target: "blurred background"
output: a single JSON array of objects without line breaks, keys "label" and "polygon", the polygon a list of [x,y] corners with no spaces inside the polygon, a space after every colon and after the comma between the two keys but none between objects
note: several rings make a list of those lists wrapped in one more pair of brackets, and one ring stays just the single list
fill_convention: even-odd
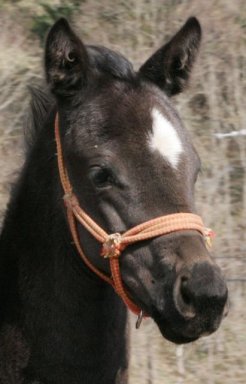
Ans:
[{"label": "blurred background", "polygon": [[214,256],[226,275],[230,293],[230,312],[217,333],[189,345],[178,347],[162,339],[152,320],[146,320],[137,332],[134,326],[135,319],[131,317],[131,357],[130,384],[201,384],[237,384],[246,382],[246,273],[246,74],[246,0],[209,0],[205,1],[189,0],[47,0],[40,1],[22,0],[0,1],[0,157],[0,223],[3,217],[11,186],[23,161],[24,146],[23,133],[30,98],[28,86],[42,83],[43,75],[42,65],[44,40],[48,29],[58,17],[65,16],[72,22],[84,42],[104,45],[122,53],[132,61],[137,69],[158,47],[169,39],[191,15],[198,17],[203,27],[203,40],[199,58],[195,66],[189,88],[184,93],[173,100],[187,128],[202,159],[202,172],[197,183],[197,207],[207,226],[212,227],[217,234],[213,249]]}]

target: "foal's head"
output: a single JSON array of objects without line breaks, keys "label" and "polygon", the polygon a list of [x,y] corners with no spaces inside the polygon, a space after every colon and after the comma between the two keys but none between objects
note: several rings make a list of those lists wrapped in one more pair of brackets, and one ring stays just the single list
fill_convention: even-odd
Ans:
[{"label": "foal's head", "polygon": [[[138,224],[157,217],[173,213],[194,211],[194,186],[200,166],[200,160],[178,115],[168,98],[182,91],[187,80],[197,52],[201,36],[200,24],[192,17],[173,38],[159,50],[136,72],[128,61],[122,56],[102,47],[84,46],[64,19],[59,20],[51,30],[48,36],[46,50],[46,72],[48,82],[57,100],[63,149],[70,180],[81,205],[93,219],[109,233],[122,232]],[[187,342],[218,329],[227,299],[227,289],[219,269],[212,260],[206,248],[203,237],[196,231],[186,230],[159,237],[129,246],[122,254],[120,260],[123,283],[135,303],[154,319],[165,337],[176,342]],[[80,227],[79,234],[85,253],[98,268],[109,274],[108,262],[99,257],[99,245],[84,228]]]}]

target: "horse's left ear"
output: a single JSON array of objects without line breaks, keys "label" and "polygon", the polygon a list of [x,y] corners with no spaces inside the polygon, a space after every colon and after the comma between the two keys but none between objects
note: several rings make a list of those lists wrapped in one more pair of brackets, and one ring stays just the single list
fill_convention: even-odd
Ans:
[{"label": "horse's left ear", "polygon": [[53,26],[49,32],[46,42],[45,59],[45,63],[46,77],[53,93],[57,95],[64,95],[62,96],[70,95],[83,84],[86,84],[88,72],[88,55],[85,47],[82,42],[73,31],[66,20],[65,18],[60,18]]},{"label": "horse's left ear", "polygon": [[201,38],[201,25],[195,17],[190,17],[185,24],[169,42],[161,48],[143,64],[139,71],[140,75],[151,81],[164,90],[167,95],[172,96],[182,91],[186,84],[200,44]]}]

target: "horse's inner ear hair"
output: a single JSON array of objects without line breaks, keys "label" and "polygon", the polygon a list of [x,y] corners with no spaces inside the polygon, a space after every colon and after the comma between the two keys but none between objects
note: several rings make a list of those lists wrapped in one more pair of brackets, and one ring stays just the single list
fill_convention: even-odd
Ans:
[{"label": "horse's inner ear hair", "polygon": [[70,63],[74,63],[75,62],[77,58],[75,52],[68,52],[66,55],[67,62],[68,60]]},{"label": "horse's inner ear hair", "polygon": [[181,92],[184,88],[188,81],[191,70],[197,54],[201,39],[201,28],[200,24],[196,18],[191,17],[177,33],[167,44],[163,46],[146,61],[141,67],[139,71],[140,76],[154,83],[163,90],[164,90],[167,95],[171,96]]},{"label": "horse's inner ear hair", "polygon": [[56,96],[64,95],[70,95],[84,84],[86,83],[88,68],[88,55],[85,47],[81,41],[70,27],[67,21],[62,18],[56,22],[49,32],[46,43],[45,60],[46,77],[52,91]]}]

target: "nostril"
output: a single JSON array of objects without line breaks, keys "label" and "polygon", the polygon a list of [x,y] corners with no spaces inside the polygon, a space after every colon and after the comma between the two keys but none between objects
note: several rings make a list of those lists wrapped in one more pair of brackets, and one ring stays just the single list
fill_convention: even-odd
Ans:
[{"label": "nostril", "polygon": [[216,323],[216,319],[220,319],[228,313],[228,291],[224,280],[218,268],[206,263],[202,263],[197,265],[196,265],[190,270],[184,269],[177,277],[174,288],[174,297],[176,308],[182,316],[186,318],[199,317],[205,317]]},{"label": "nostril", "polygon": [[180,293],[185,304],[190,305],[192,304],[191,295],[191,294],[188,287],[188,278],[185,276],[181,278]]},{"label": "nostril", "polygon": [[194,318],[196,314],[196,312],[192,302],[192,295],[189,288],[189,278],[187,275],[183,275],[178,278],[175,285],[174,290],[174,299],[176,306],[177,309],[182,316],[186,318]]}]

